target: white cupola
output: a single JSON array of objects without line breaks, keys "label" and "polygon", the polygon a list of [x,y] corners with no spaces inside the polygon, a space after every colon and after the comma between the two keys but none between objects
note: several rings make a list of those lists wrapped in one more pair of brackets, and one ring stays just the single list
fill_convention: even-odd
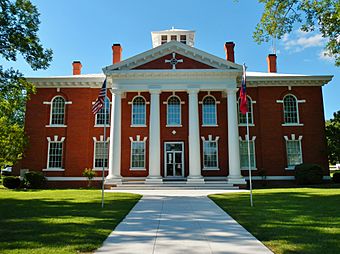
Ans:
[{"label": "white cupola", "polygon": [[173,40],[179,41],[192,47],[194,47],[195,31],[191,30],[188,30],[176,29],[173,27],[169,30],[157,31],[151,32],[152,38],[152,42],[153,48],[154,48],[161,45]]}]

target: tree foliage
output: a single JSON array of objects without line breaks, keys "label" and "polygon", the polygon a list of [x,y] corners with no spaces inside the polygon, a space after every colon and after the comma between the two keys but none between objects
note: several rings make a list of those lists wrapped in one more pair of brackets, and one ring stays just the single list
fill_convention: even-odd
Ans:
[{"label": "tree foliage", "polygon": [[[4,60],[9,62],[17,60],[17,56],[21,55],[33,70],[42,69],[46,69],[52,59],[52,49],[44,49],[37,34],[39,27],[39,13],[36,7],[28,0],[0,0],[0,57]],[[13,164],[16,160],[21,158],[26,141],[23,128],[25,105],[31,93],[34,92],[34,86],[25,80],[23,76],[19,71],[12,68],[8,69],[4,69],[0,64],[0,160],[0,167],[4,164]]]},{"label": "tree foliage", "polygon": [[280,39],[284,35],[290,33],[297,24],[299,24],[302,31],[309,32],[317,30],[321,33],[322,37],[329,39],[325,47],[326,54],[335,58],[335,65],[340,66],[340,0],[274,0],[258,0],[259,2],[264,4],[264,11],[260,20],[256,27],[253,37],[256,42],[261,43],[274,38]]},{"label": "tree foliage", "polygon": [[326,122],[326,137],[327,141],[328,149],[329,160],[331,164],[335,164],[340,162],[340,110],[333,114],[334,118],[327,121]]}]

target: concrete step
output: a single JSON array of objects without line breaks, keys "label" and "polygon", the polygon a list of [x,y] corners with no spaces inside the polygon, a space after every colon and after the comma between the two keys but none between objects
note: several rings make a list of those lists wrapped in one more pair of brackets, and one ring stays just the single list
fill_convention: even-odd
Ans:
[{"label": "concrete step", "polygon": [[176,190],[185,189],[219,189],[232,190],[239,189],[239,187],[237,186],[233,186],[233,184],[230,184],[224,181],[220,181],[200,183],[187,183],[183,181],[177,181],[165,182],[157,184],[146,183],[143,181],[126,181],[119,185],[111,187],[112,190],[118,189],[123,190],[132,190],[134,189],[143,190],[170,189],[168,190],[178,189]]}]

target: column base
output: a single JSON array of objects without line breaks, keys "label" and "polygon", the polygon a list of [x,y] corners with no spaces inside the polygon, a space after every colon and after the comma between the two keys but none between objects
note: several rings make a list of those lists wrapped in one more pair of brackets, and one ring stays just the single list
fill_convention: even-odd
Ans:
[{"label": "column base", "polygon": [[107,185],[121,185],[122,183],[122,177],[118,176],[110,176],[106,177],[104,184]]},{"label": "column base", "polygon": [[246,181],[242,176],[238,177],[229,177],[228,175],[227,179],[228,183],[235,184],[240,184],[242,185],[247,183]]},{"label": "column base", "polygon": [[204,184],[205,182],[203,177],[188,177],[187,180],[187,182],[185,183],[190,184]]},{"label": "column base", "polygon": [[161,184],[163,183],[163,179],[159,177],[160,178],[156,177],[149,177],[145,179],[145,183],[148,184]]}]

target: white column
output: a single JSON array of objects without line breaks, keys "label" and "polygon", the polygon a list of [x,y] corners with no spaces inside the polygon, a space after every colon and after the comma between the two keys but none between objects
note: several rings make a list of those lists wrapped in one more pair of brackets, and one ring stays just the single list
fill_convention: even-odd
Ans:
[{"label": "white column", "polygon": [[149,175],[146,180],[146,182],[151,183],[162,183],[162,178],[160,172],[161,168],[160,161],[160,122],[160,101],[159,99],[161,91],[159,90],[150,90],[151,98],[150,109],[149,138]]},{"label": "white column", "polygon": [[229,156],[228,154],[229,162],[229,171],[228,182],[236,184],[244,184],[246,183],[244,179],[241,174],[240,165],[239,141],[238,121],[237,114],[237,104],[236,95],[237,89],[227,89],[227,96],[228,118],[228,148]]},{"label": "white column", "polygon": [[204,180],[201,174],[201,158],[200,147],[199,124],[198,100],[199,89],[188,89],[189,99],[189,143],[188,147],[189,151],[189,175],[187,179],[187,183],[204,183]]},{"label": "white column", "polygon": [[118,90],[112,90],[112,107],[111,112],[110,135],[109,159],[109,173],[106,179],[106,183],[121,183],[121,176],[120,172],[121,168],[121,98],[122,92]]}]

